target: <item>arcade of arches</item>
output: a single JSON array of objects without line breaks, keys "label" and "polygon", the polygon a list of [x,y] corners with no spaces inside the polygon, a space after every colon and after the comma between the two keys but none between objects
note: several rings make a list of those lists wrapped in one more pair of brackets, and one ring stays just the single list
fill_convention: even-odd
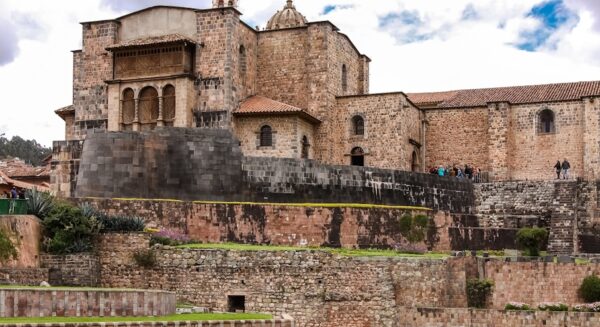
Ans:
[{"label": "arcade of arches", "polygon": [[176,97],[175,92],[175,87],[169,84],[158,89],[152,86],[147,86],[141,89],[136,96],[136,92],[131,88],[126,88],[121,94],[121,130],[146,131],[152,130],[157,127],[168,126],[173,126],[175,118]]}]

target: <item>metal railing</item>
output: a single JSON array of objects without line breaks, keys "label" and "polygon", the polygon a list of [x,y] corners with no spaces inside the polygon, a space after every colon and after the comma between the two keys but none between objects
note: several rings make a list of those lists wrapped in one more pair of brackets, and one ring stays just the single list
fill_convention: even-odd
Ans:
[{"label": "metal railing", "polygon": [[25,215],[28,211],[27,200],[21,199],[0,199],[0,215]]}]

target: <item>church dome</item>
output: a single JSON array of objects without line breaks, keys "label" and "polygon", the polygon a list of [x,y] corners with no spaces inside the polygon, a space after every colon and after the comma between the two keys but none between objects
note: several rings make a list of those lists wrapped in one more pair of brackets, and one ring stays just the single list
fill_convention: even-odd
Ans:
[{"label": "church dome", "polygon": [[271,30],[304,26],[308,23],[306,19],[300,12],[298,12],[293,4],[293,0],[287,0],[287,4],[285,6],[283,10],[277,12],[273,16],[267,23],[266,30]]}]

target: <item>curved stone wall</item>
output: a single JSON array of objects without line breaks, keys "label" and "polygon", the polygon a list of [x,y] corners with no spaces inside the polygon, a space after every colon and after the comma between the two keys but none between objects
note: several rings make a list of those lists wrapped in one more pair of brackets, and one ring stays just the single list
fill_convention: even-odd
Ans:
[{"label": "curved stone wall", "polygon": [[46,317],[57,316],[61,317],[122,316],[159,316],[175,314],[176,309],[176,297],[175,293],[163,291],[139,290],[81,289],[51,288],[46,289],[22,287],[24,288],[0,288],[0,317]]}]

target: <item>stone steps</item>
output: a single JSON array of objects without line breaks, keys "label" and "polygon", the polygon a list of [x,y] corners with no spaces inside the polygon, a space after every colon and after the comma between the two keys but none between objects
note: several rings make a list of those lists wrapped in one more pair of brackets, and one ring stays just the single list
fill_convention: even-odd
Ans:
[{"label": "stone steps", "polygon": [[550,231],[548,249],[549,254],[572,254],[574,251],[574,225],[576,222],[576,205],[574,200],[577,196],[577,182],[565,182],[555,184],[555,198],[554,209],[552,212],[550,223]]}]

